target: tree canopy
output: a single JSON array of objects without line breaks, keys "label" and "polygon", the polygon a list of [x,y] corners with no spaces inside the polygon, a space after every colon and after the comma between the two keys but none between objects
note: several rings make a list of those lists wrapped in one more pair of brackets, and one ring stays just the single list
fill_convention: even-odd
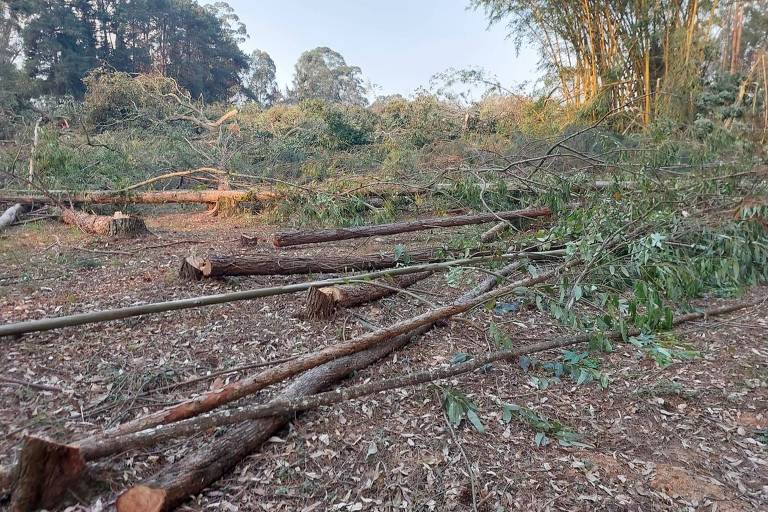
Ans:
[{"label": "tree canopy", "polygon": [[296,64],[292,88],[290,92],[291,98],[295,100],[319,99],[352,105],[365,105],[367,101],[364,94],[360,68],[356,66],[349,66],[342,55],[327,47],[317,47],[302,54]]},{"label": "tree canopy", "polygon": [[280,92],[276,80],[276,67],[274,62],[268,53],[262,50],[257,49],[252,52],[249,61],[249,69],[244,78],[243,83],[246,90],[246,95],[262,107],[268,107],[275,103],[280,97]]},{"label": "tree canopy", "polygon": [[66,2],[59,0],[9,0],[7,4],[11,17],[22,21],[19,29],[24,48],[24,68],[28,75],[37,80],[40,93],[81,97],[85,90],[82,79],[92,69],[99,66],[126,72],[157,72],[173,78],[195,96],[201,96],[208,100],[226,99],[240,82],[240,73],[248,67],[248,58],[237,45],[246,37],[245,29],[228,5],[222,2],[203,7],[193,0],[81,0]]}]

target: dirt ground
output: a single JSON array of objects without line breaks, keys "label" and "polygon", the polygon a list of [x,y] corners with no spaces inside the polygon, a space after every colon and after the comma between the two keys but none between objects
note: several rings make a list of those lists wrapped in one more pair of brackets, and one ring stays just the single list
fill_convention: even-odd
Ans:
[{"label": "dirt ground", "polygon": [[[402,389],[305,413],[222,480],[188,501],[183,510],[273,510],[308,511],[412,510],[416,511],[589,510],[768,510],[768,370],[768,303],[762,306],[681,327],[675,335],[700,354],[662,368],[630,344],[617,343],[613,352],[597,356],[611,383],[604,391],[595,381],[578,386],[571,378],[549,379],[547,389],[539,389],[543,370],[525,371],[517,364],[503,363],[440,385],[461,391],[475,403],[486,431],[483,435],[464,423],[453,431],[448,427],[435,386]],[[303,293],[89,325],[1,340],[0,377],[53,387],[41,390],[0,379],[0,455],[8,461],[25,433],[40,433],[66,442],[236,379],[239,373],[176,388],[170,385],[217,370],[299,354],[365,332],[364,322],[383,326],[427,309],[425,303],[405,294],[342,313],[330,321],[307,322],[294,316],[304,307]],[[129,241],[100,240],[55,223],[15,227],[0,238],[0,319],[3,323],[308,280],[310,276],[247,277],[189,283],[177,277],[182,258],[195,254],[273,251],[272,247],[242,248],[239,234],[272,232],[248,217],[221,219],[202,215],[167,214],[148,219],[155,236]],[[392,356],[354,375],[345,385],[448,364],[457,353],[481,354],[493,347],[483,328],[491,318],[519,345],[566,331],[535,310],[523,307],[515,311],[478,310],[425,334]],[[91,494],[73,496],[69,510],[109,510],[119,492],[212,439],[210,432],[145,451],[117,455],[92,466]],[[535,430],[518,420],[501,421],[504,403],[523,405],[580,433],[583,446],[535,445]],[[447,231],[334,244],[334,252],[391,252],[398,242],[413,247],[441,243]],[[429,302],[445,303],[480,280],[482,273],[469,270],[454,289],[440,274],[411,288]],[[326,245],[284,253],[315,254],[330,250]],[[768,297],[768,286],[747,291],[748,298]],[[734,299],[709,299],[696,303],[705,307]],[[541,361],[554,361],[558,351],[539,355]],[[251,399],[265,401],[267,392]]]}]

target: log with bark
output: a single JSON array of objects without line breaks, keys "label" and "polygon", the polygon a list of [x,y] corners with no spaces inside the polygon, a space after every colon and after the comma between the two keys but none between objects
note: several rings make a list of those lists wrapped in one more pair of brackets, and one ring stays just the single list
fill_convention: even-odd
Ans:
[{"label": "log with bark", "polygon": [[17,203],[5,210],[3,214],[0,217],[0,231],[14,223],[20,216],[24,207],[21,203]]},{"label": "log with bark", "polygon": [[379,282],[344,285],[336,285],[328,287],[314,287],[309,289],[307,296],[305,309],[301,317],[316,320],[329,318],[335,314],[339,309],[352,307],[372,302],[397,293],[399,289],[403,289],[430,276],[432,272],[427,271],[388,279],[384,279]]},{"label": "log with bark", "polygon": [[118,212],[111,216],[89,214],[84,212],[80,212],[66,207],[62,212],[61,218],[64,223],[75,226],[88,233],[116,237],[134,237],[143,235],[149,232],[143,219],[131,216]]},{"label": "log with bark", "polygon": [[196,280],[212,277],[258,275],[284,275],[318,273],[337,273],[366,270],[376,270],[394,267],[401,263],[425,263],[445,260],[448,254],[444,248],[427,248],[410,251],[401,256],[377,253],[344,256],[322,255],[311,257],[298,257],[282,256],[278,254],[254,256],[228,256],[188,257],[183,262],[179,273],[182,278]]},{"label": "log with bark", "polygon": [[275,247],[281,247],[376,236],[380,236],[438,228],[488,223],[500,220],[525,219],[530,219],[549,216],[552,212],[547,208],[532,208],[527,209],[494,213],[475,214],[432,218],[386,224],[345,228],[280,232],[274,234],[272,240]]},{"label": "log with bark", "polygon": [[272,201],[280,198],[280,194],[270,189],[261,190],[180,190],[137,192],[104,191],[106,190],[81,192],[62,190],[53,190],[43,194],[28,191],[12,192],[5,192],[0,195],[0,202],[12,202],[26,204],[72,203],[83,204],[157,204],[180,203],[204,203],[215,204],[222,200],[243,201]]}]

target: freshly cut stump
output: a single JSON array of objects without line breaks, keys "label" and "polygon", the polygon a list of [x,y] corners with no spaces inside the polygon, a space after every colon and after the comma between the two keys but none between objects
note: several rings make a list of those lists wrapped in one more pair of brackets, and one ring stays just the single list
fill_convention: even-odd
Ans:
[{"label": "freshly cut stump", "polygon": [[112,216],[95,215],[77,211],[69,208],[62,211],[62,220],[67,224],[76,226],[86,232],[94,234],[117,237],[137,237],[149,232],[143,219],[126,215],[121,212],[117,212]]},{"label": "freshly cut stump", "polygon": [[[25,438],[20,457],[17,472],[14,479],[12,498],[10,510],[14,512],[22,512],[55,507],[71,487],[79,482],[86,467],[85,461],[77,448],[59,444],[36,436],[29,436]],[[45,475],[45,478],[38,478],[38,475]]]},{"label": "freshly cut stump", "polygon": [[328,318],[334,315],[339,309],[357,306],[378,300],[392,295],[398,292],[398,288],[406,288],[430,276],[432,272],[427,271],[367,283],[310,288],[308,292],[305,310],[302,317],[315,320]]}]

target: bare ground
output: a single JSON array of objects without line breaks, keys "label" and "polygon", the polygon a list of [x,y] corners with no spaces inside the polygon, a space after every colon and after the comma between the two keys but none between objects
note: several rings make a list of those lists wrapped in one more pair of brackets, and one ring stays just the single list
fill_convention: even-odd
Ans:
[{"label": "bare ground", "polygon": [[[617,344],[613,353],[601,355],[601,371],[610,375],[611,385],[604,391],[594,382],[578,386],[570,379],[550,380],[548,389],[537,390],[530,378],[543,372],[526,373],[516,364],[502,364],[442,385],[461,390],[476,403],[487,433],[480,434],[464,423],[450,432],[434,387],[409,388],[306,413],[224,479],[187,503],[188,510],[540,510],[768,510],[768,451],[762,429],[768,428],[768,304],[757,308],[682,327],[676,335],[701,355],[663,368],[628,344]],[[24,433],[41,433],[65,441],[109,426],[236,378],[238,373],[173,389],[172,384],[213,371],[303,353],[365,331],[363,322],[384,325],[423,310],[426,305],[405,294],[345,313],[328,322],[306,322],[295,317],[305,298],[299,294],[168,313],[29,335],[17,340],[3,339],[0,376],[60,389],[52,392],[0,381],[0,454],[12,455]],[[240,233],[271,232],[248,217],[223,220],[204,216],[167,214],[147,222],[157,236],[128,242],[97,239],[58,224],[14,228],[0,239],[0,322],[16,321],[306,280],[304,276],[243,278],[187,283],[176,277],[182,258],[194,253],[247,251],[237,244]],[[446,364],[458,352],[480,354],[492,347],[483,329],[491,317],[519,343],[566,332],[534,309],[502,314],[481,310],[428,333],[398,353],[352,377],[350,384]],[[148,451],[122,454],[94,465],[88,490],[72,498],[71,510],[110,508],[118,492],[217,435],[210,432]],[[515,402],[580,432],[587,447],[535,446],[533,429],[517,420],[504,424],[501,404]],[[446,231],[382,240],[352,241],[335,245],[333,251],[391,252],[397,242],[415,246],[441,243]],[[442,304],[479,280],[483,274],[469,271],[458,288],[450,288],[442,275],[413,286],[427,300]],[[287,253],[312,254],[330,250],[328,245]],[[768,286],[747,291],[754,298],[768,295]],[[539,355],[540,360],[555,360],[557,352]],[[702,307],[728,299],[699,300]]]}]

